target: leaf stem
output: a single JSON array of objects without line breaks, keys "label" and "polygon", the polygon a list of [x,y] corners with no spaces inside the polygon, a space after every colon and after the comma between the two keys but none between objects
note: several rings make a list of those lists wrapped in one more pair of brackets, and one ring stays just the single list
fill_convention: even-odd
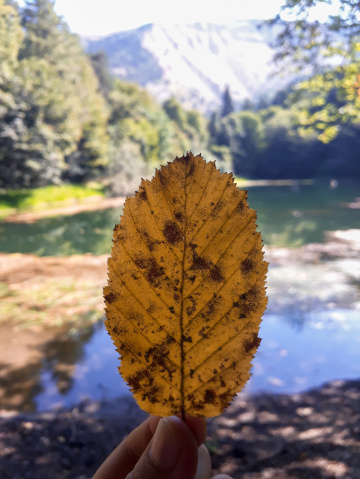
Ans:
[{"label": "leaf stem", "polygon": [[185,411],[182,407],[181,416],[182,420],[186,423],[186,420]]}]

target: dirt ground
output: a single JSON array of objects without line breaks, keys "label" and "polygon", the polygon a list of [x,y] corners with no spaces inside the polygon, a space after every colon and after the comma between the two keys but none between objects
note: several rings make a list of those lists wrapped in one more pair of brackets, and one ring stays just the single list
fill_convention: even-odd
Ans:
[{"label": "dirt ground", "polygon": [[[208,421],[208,437],[206,442],[211,454],[214,472],[229,474],[236,479],[328,479],[333,478],[360,479],[360,381],[335,381],[307,393],[292,395],[239,395],[223,415]],[[97,403],[84,403],[73,409],[41,414],[24,414],[0,413],[0,470],[2,479],[58,479],[62,478],[89,479],[107,456],[125,436],[146,417],[130,397],[109,402]]]}]

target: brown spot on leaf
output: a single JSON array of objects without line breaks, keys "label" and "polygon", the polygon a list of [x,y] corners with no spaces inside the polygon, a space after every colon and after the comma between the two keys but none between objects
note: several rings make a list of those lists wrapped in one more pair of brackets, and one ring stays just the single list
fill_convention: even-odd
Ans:
[{"label": "brown spot on leaf", "polygon": [[116,296],[113,292],[109,292],[108,294],[104,296],[106,302],[110,304],[114,303],[116,300]]},{"label": "brown spot on leaf", "polygon": [[147,199],[147,195],[145,189],[142,189],[139,193],[138,195],[139,197],[142,201],[146,201]]},{"label": "brown spot on leaf", "polygon": [[216,394],[214,390],[210,389],[206,389],[204,395],[204,401],[206,404],[211,403],[209,404],[214,404],[216,398]]},{"label": "brown spot on leaf", "polygon": [[228,406],[232,398],[232,395],[227,392],[224,392],[218,396],[219,400],[220,400],[221,408],[224,409]]},{"label": "brown spot on leaf", "polygon": [[145,229],[142,229],[141,232],[143,236],[143,238],[150,252],[152,252],[157,244],[160,244],[160,241],[152,239],[149,234]]},{"label": "brown spot on leaf", "polygon": [[183,239],[183,236],[181,231],[179,227],[176,223],[171,221],[167,221],[165,224],[163,231],[163,234],[167,241],[171,244],[175,244]]},{"label": "brown spot on leaf", "polygon": [[155,385],[150,385],[149,387],[145,389],[143,395],[142,394],[142,399],[144,400],[148,399],[150,403],[154,404],[158,402],[161,397],[161,394],[158,393],[161,391],[159,387]]},{"label": "brown spot on leaf", "polygon": [[211,265],[211,263],[204,258],[200,257],[194,250],[193,259],[193,263],[191,267],[190,266],[190,270],[205,270],[210,269]]},{"label": "brown spot on leaf", "polygon": [[149,364],[148,368],[154,376],[154,371],[167,372],[170,380],[172,380],[174,370],[170,367],[170,363],[166,359],[169,353],[167,346],[166,341],[158,346],[160,347],[152,347],[147,350],[144,355],[145,359]]},{"label": "brown spot on leaf", "polygon": [[189,316],[195,312],[196,311],[196,307],[197,303],[195,299],[191,296],[188,299],[191,301],[192,305],[187,307],[186,310],[187,315]]},{"label": "brown spot on leaf", "polygon": [[206,332],[209,328],[209,326],[203,326],[198,333],[198,335],[204,338],[206,338],[209,336],[206,333]]},{"label": "brown spot on leaf", "polygon": [[193,341],[192,342],[192,338],[191,336],[181,335],[183,336],[181,338],[183,342],[187,342],[192,343]]},{"label": "brown spot on leaf", "polygon": [[184,218],[184,216],[182,212],[180,211],[176,212],[175,211],[174,217],[175,215],[176,220],[180,222],[183,222]]},{"label": "brown spot on leaf", "polygon": [[155,309],[155,305],[154,303],[150,303],[147,309],[147,312],[151,314]]},{"label": "brown spot on leaf", "polygon": [[157,173],[160,183],[163,187],[166,185],[166,179],[161,170],[158,170]]},{"label": "brown spot on leaf", "polygon": [[211,281],[220,282],[224,281],[224,276],[223,278],[222,272],[219,266],[217,265],[216,265],[211,269],[210,274]]},{"label": "brown spot on leaf", "polygon": [[148,261],[147,259],[142,257],[139,257],[135,259],[134,262],[137,267],[141,269],[145,269],[147,267]]},{"label": "brown spot on leaf", "polygon": [[261,342],[261,338],[258,337],[257,334],[254,333],[252,338],[250,339],[245,339],[243,345],[246,353],[250,352],[253,348],[255,348],[259,347]]},{"label": "brown spot on leaf", "polygon": [[207,309],[205,312],[205,317],[208,317],[213,315],[215,308],[215,307],[219,302],[218,298],[215,294],[212,299],[208,302]]},{"label": "brown spot on leaf", "polygon": [[247,258],[242,262],[241,267],[241,271],[243,274],[247,274],[251,272],[253,269],[254,265],[253,261],[249,258]]},{"label": "brown spot on leaf", "polygon": [[204,407],[205,407],[203,403],[199,402],[200,403],[192,403],[192,407],[195,409],[200,411],[204,409]]},{"label": "brown spot on leaf", "polygon": [[193,176],[193,175],[195,171],[195,165],[196,164],[192,163],[187,173],[187,177],[189,178],[189,177]]},{"label": "brown spot on leaf", "polygon": [[141,382],[145,380],[146,381],[150,384],[153,382],[153,378],[151,377],[150,372],[146,369],[141,369],[129,377],[127,381],[129,386],[131,387],[134,392],[135,392],[142,388]]},{"label": "brown spot on leaf", "polygon": [[177,341],[175,341],[175,340],[172,336],[168,335],[164,343],[165,345],[169,345]]}]

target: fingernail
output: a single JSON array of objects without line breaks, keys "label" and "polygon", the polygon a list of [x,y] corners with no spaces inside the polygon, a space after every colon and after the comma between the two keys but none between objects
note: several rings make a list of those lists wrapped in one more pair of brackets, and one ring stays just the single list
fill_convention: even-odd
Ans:
[{"label": "fingernail", "polygon": [[172,428],[166,418],[162,418],[159,422],[154,436],[152,442],[150,450],[150,454],[155,464],[158,468],[163,470],[170,469],[175,466],[180,453],[180,447],[176,436]]}]

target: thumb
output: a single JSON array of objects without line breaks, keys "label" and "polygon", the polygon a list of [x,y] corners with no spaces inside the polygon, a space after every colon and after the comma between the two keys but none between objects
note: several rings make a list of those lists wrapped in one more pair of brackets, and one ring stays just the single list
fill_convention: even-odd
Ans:
[{"label": "thumb", "polygon": [[148,446],[140,458],[132,472],[128,475],[127,479],[136,479],[140,478],[153,479],[193,479],[196,473],[198,458],[198,444],[191,430],[183,420],[175,416],[160,419],[154,435]]}]

